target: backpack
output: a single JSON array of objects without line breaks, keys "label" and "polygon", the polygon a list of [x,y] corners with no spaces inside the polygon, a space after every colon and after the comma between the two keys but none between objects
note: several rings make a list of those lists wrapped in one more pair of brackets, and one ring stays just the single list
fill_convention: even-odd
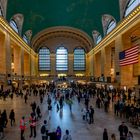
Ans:
[{"label": "backpack", "polygon": [[41,128],[41,134],[45,134],[46,130],[46,128],[44,124]]}]

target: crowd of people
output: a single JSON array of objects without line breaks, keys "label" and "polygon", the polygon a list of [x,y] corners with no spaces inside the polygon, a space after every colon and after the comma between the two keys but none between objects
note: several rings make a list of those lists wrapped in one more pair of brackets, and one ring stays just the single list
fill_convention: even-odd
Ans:
[{"label": "crowd of people", "polygon": [[[83,86],[79,85],[75,86],[71,85],[69,89],[66,90],[64,94],[53,84],[49,85],[42,84],[44,85],[33,85],[30,87],[24,87],[23,89],[13,88],[12,90],[8,90],[4,92],[1,92],[0,98],[6,101],[6,98],[10,97],[12,101],[14,96],[23,98],[25,104],[28,104],[28,99],[32,96],[38,96],[40,100],[40,104],[37,104],[35,100],[30,104],[31,110],[29,119],[25,118],[26,115],[21,117],[20,122],[21,140],[25,140],[25,130],[29,125],[30,131],[30,138],[33,137],[35,138],[38,135],[36,130],[38,125],[42,125],[40,129],[42,140],[48,140],[48,138],[51,140],[72,140],[72,136],[70,134],[68,128],[62,138],[62,133],[61,126],[57,126],[55,130],[51,132],[49,129],[48,120],[44,120],[41,124],[43,114],[42,113],[40,107],[43,102],[45,97],[47,97],[47,104],[48,112],[51,111],[54,106],[56,106],[56,112],[63,111],[63,107],[65,103],[69,106],[70,112],[72,112],[72,107],[76,97],[79,105],[83,101],[84,105],[81,111],[81,118],[89,124],[94,124],[95,120],[94,117],[95,109],[91,103],[90,105],[90,100],[95,97],[96,101],[96,107],[100,109],[100,108],[104,108],[104,110],[107,114],[109,111],[109,106],[112,102],[114,105],[114,114],[121,118],[125,118],[134,125],[138,127],[140,126],[140,107],[135,98],[134,98],[132,102],[131,96],[132,92],[130,89],[127,97],[124,90],[118,90],[114,89],[112,90],[108,88],[104,87],[99,88],[95,86],[86,86],[88,85]],[[123,122],[119,127],[118,130],[120,133],[120,140],[133,140],[133,134]],[[4,137],[4,130],[7,126],[8,120],[8,116],[6,110],[3,110],[3,112],[0,111],[0,131],[1,137]],[[10,125],[13,126],[16,121],[14,108],[12,109],[9,115]],[[105,128],[103,132],[103,140],[109,140],[107,128]],[[111,136],[111,140],[116,140],[116,136],[114,132]],[[49,112],[48,115],[50,118]],[[52,102],[53,99],[53,104]]]}]

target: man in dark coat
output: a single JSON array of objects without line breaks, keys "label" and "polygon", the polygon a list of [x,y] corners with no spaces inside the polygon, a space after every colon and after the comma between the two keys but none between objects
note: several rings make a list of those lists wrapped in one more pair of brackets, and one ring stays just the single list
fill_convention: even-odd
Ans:
[{"label": "man in dark coat", "polygon": [[89,124],[94,123],[94,109],[91,105],[90,107],[89,112]]},{"label": "man in dark coat", "polygon": [[48,135],[50,138],[50,140],[57,140],[56,134],[55,130],[54,132],[49,132]]},{"label": "man in dark coat", "polygon": [[15,113],[13,109],[12,109],[10,113],[9,118],[11,120],[10,123],[11,121],[11,125],[12,127],[14,122],[15,124]]},{"label": "man in dark coat", "polygon": [[120,140],[125,140],[127,136],[128,131],[128,127],[126,126],[124,122],[122,122],[122,123],[119,127],[118,129],[120,133]]}]

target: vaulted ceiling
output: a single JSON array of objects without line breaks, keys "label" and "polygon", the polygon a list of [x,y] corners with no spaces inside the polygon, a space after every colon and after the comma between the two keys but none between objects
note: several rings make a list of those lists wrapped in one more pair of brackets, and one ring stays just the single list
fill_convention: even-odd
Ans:
[{"label": "vaulted ceiling", "polygon": [[10,21],[11,17],[16,14],[19,13],[24,15],[24,21],[23,25],[22,34],[28,30],[31,29],[33,33],[33,36],[42,30],[48,28],[48,27],[61,26],[68,26],[72,27],[77,28],[85,32],[89,35],[92,36],[92,31],[95,30],[99,31],[103,36],[102,19],[102,15],[107,14],[111,15],[115,18],[117,22],[120,20],[119,4],[119,0],[10,0],[8,1],[7,14],[7,20]]}]

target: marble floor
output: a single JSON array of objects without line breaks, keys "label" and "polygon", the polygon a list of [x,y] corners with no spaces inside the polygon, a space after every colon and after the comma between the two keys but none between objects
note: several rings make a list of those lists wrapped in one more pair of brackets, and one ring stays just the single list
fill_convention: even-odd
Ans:
[{"label": "marble floor", "polygon": [[[94,106],[95,112],[94,119],[95,117],[95,123],[93,124],[89,124],[86,122],[82,120],[82,117],[81,110],[83,107],[83,101],[79,104],[78,104],[76,99],[75,98],[73,104],[72,108],[72,112],[70,112],[68,105],[65,103],[63,110],[63,112],[57,112],[56,110],[56,106],[53,102],[53,108],[51,112],[48,112],[47,107],[47,97],[44,98],[43,104],[40,104],[39,99],[39,97],[31,96],[30,96],[26,105],[23,101],[25,100],[20,97],[16,97],[12,100],[9,98],[4,101],[0,98],[0,110],[6,109],[7,111],[8,116],[9,116],[10,110],[14,109],[16,116],[16,122],[14,126],[12,128],[10,125],[10,120],[8,123],[7,128],[5,128],[5,136],[2,140],[20,140],[20,136],[19,121],[23,114],[28,121],[29,116],[31,112],[31,108],[30,106],[31,102],[36,101],[37,103],[40,107],[43,115],[41,119],[39,121],[37,127],[37,137],[35,138],[29,138],[30,132],[28,125],[27,128],[25,132],[25,140],[39,140],[41,139],[40,128],[45,118],[46,120],[47,118],[49,129],[50,131],[54,131],[58,125],[61,127],[62,131],[62,135],[64,134],[66,129],[69,129],[73,140],[102,140],[102,137],[104,128],[107,128],[109,137],[110,137],[112,133],[116,133],[117,140],[119,140],[119,134],[118,129],[119,123],[120,125],[122,121],[123,120],[118,117],[114,116],[112,108],[112,104],[110,107],[109,113],[105,113],[103,109],[99,109],[95,107],[95,99],[90,100],[90,104]],[[130,124],[126,122],[126,124],[131,131],[133,132],[134,136],[134,140],[140,140],[140,130],[138,129],[133,128]]]}]

